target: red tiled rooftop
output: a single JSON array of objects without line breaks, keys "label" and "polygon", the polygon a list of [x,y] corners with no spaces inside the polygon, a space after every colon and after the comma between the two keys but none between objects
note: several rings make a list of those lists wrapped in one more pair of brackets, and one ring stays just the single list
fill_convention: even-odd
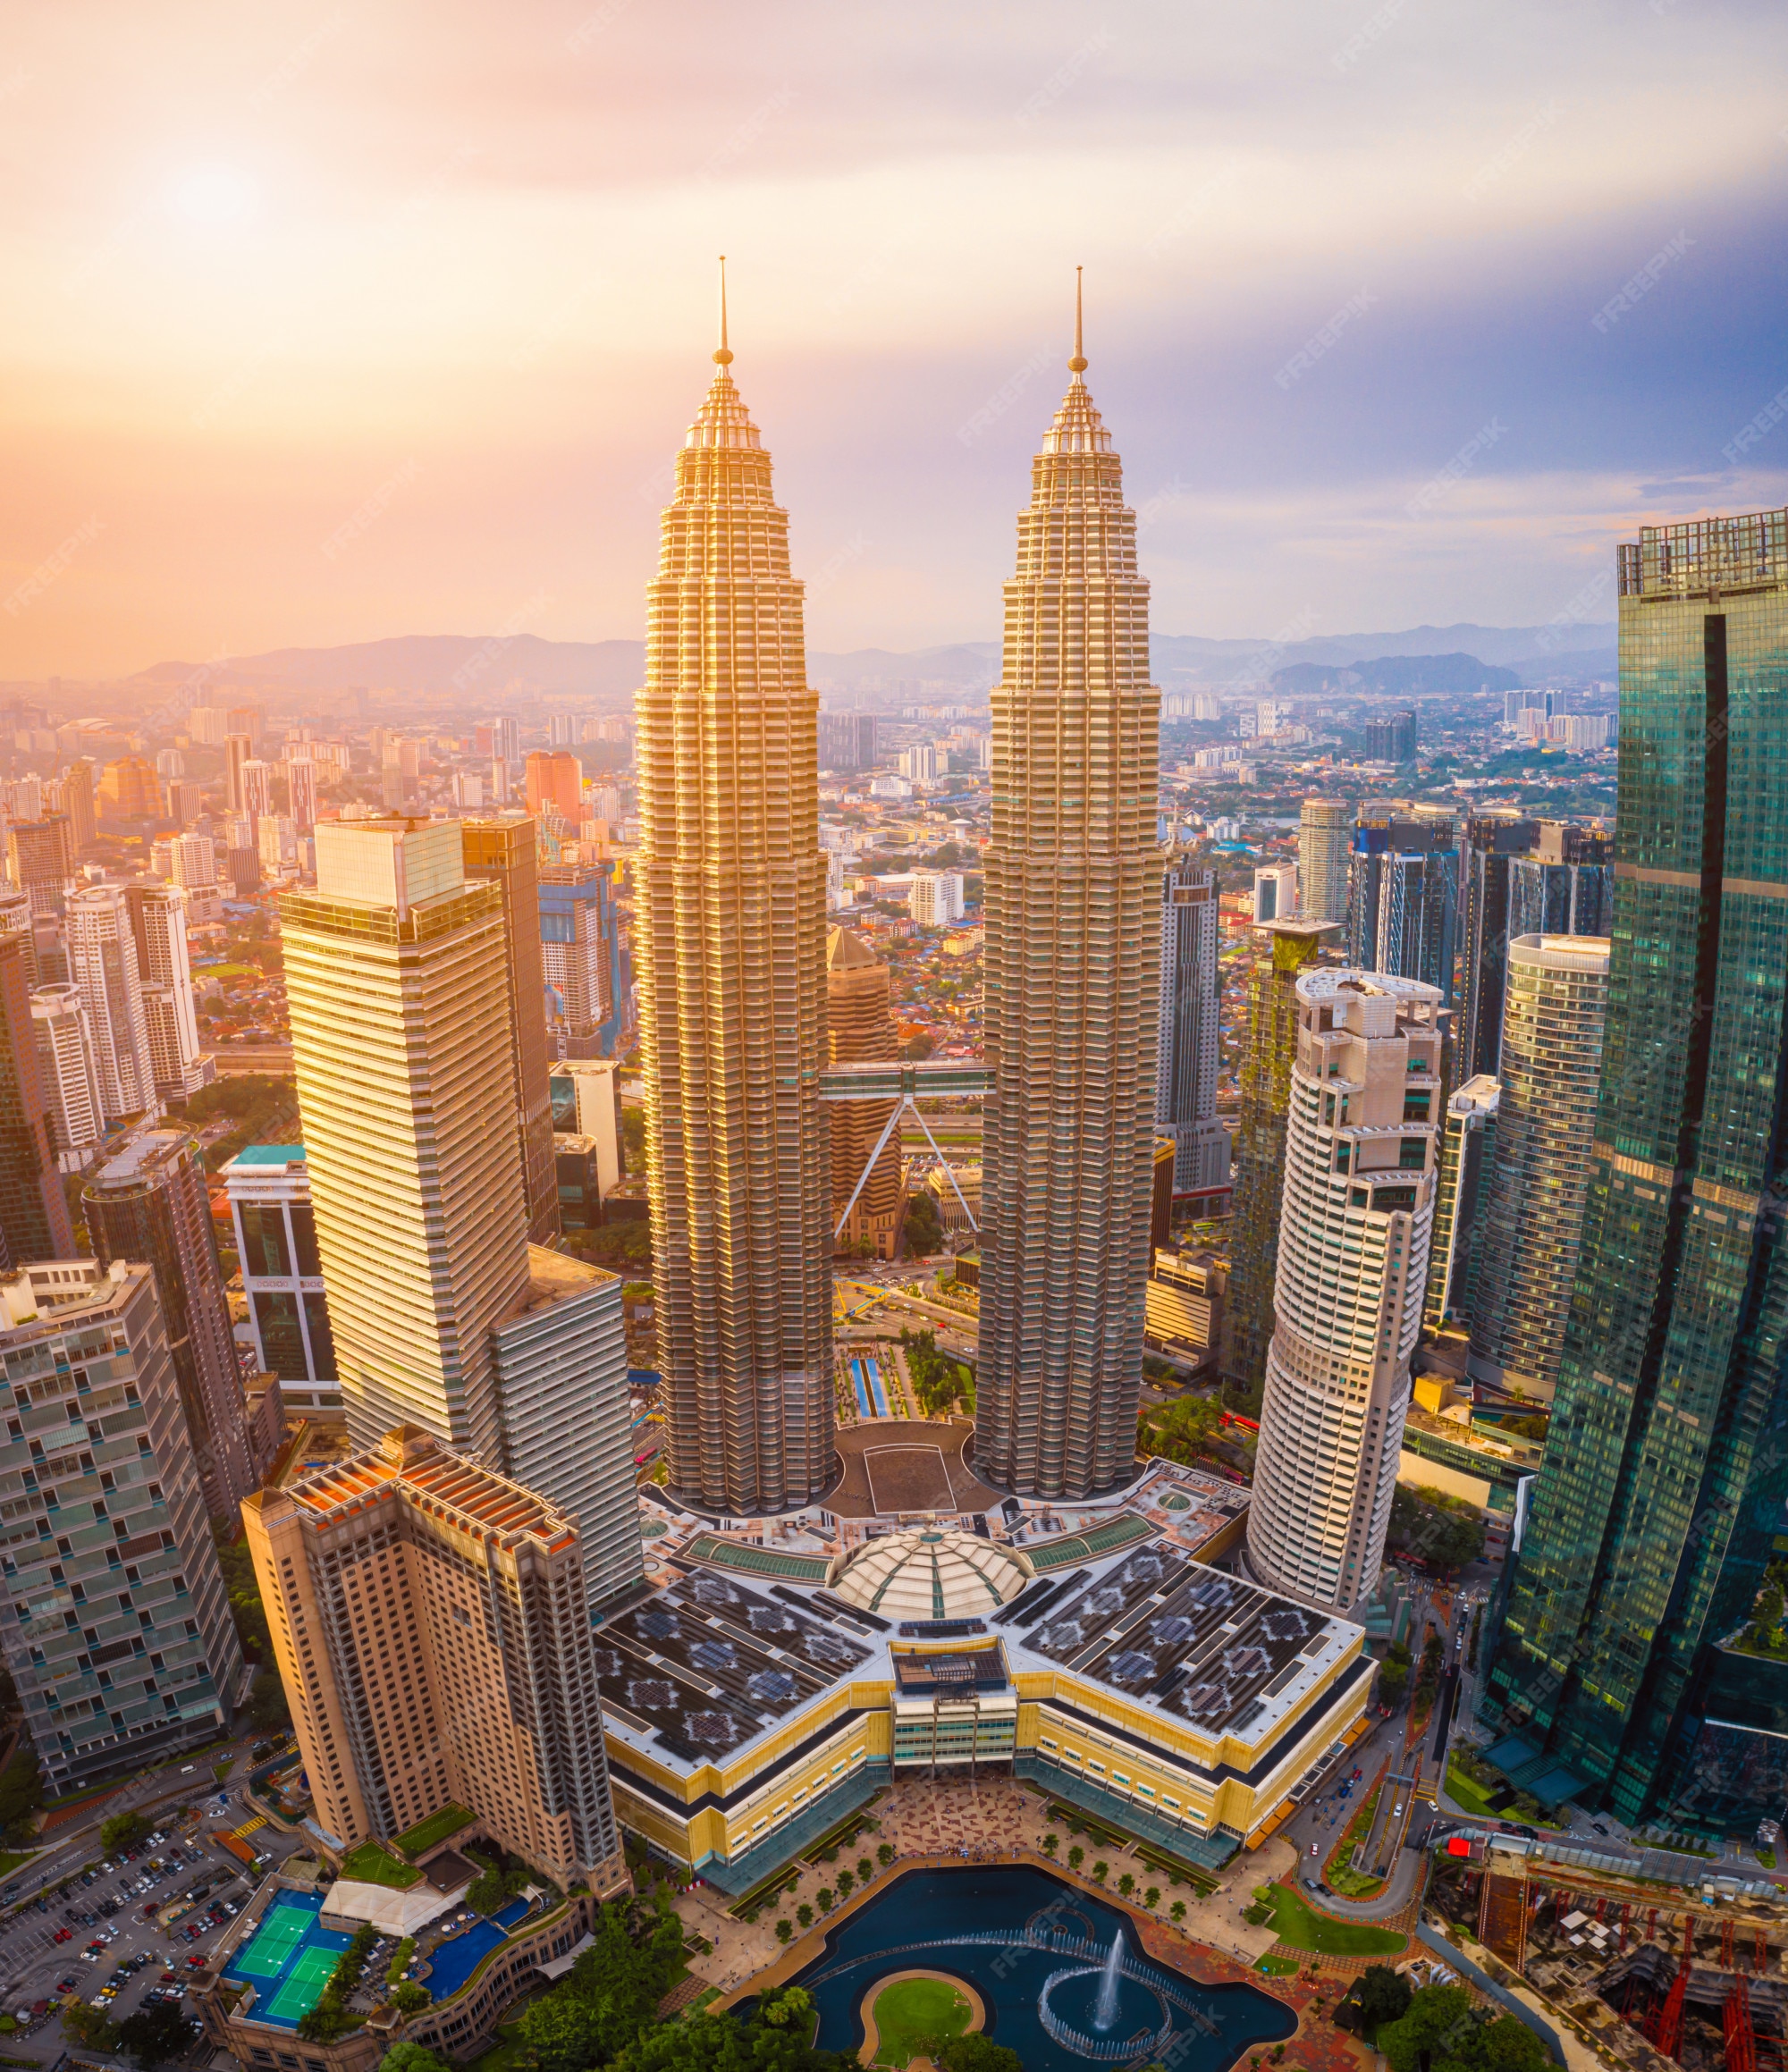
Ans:
[{"label": "red tiled rooftop", "polygon": [[321,1513],[380,1495],[396,1483],[464,1519],[473,1529],[500,1536],[530,1531],[557,1545],[569,1545],[564,1515],[527,1490],[454,1453],[441,1449],[401,1465],[377,1453],[362,1453],[335,1466],[316,1470],[292,1485],[291,1494],[300,1504]]}]

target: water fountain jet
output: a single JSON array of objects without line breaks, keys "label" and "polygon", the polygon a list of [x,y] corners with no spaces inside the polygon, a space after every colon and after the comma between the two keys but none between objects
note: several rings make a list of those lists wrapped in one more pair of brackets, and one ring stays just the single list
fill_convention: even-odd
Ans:
[{"label": "water fountain jet", "polygon": [[1123,1939],[1121,1926],[1116,1933],[1104,1967],[1093,2012],[1093,2028],[1101,2035],[1110,2030],[1118,2017],[1121,1965],[1123,1955]]}]

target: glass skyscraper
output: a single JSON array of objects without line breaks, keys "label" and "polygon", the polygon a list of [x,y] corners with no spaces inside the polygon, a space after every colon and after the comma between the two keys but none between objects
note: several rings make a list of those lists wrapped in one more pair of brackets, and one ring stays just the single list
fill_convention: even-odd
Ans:
[{"label": "glass skyscraper", "polygon": [[1350,862],[1346,958],[1353,967],[1375,973],[1415,979],[1438,988],[1448,1008],[1454,1005],[1458,919],[1459,856],[1457,823],[1446,809],[1400,802],[1368,801],[1355,821]]},{"label": "glass skyscraper", "polygon": [[1788,1137],[1788,513],[1780,510],[1652,528],[1620,551],[1621,736],[1613,941],[1605,1052],[1582,1241],[1547,1455],[1514,1575],[1489,1696],[1514,1731],[1583,1781],[1581,1797],[1635,1821],[1666,1810],[1680,1822],[1779,1816],[1788,1781],[1788,1672],[1759,1626],[1782,1601],[1763,1587],[1772,1561],[1788,1551],[1788,1256],[1779,1208]]}]

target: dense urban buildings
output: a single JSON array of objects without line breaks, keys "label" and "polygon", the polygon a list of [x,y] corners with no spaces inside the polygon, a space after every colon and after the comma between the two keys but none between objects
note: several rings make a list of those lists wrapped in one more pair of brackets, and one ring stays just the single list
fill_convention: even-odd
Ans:
[{"label": "dense urban buildings", "polygon": [[123,892],[135,948],[154,1093],[162,1100],[182,1100],[215,1078],[215,1061],[201,1050],[194,998],[187,933],[187,894],[174,886],[131,883]]},{"label": "dense urban buildings", "polygon": [[1302,1019],[1296,988],[1299,976],[1317,963],[1324,939],[1337,932],[1334,923],[1303,918],[1272,924],[1250,976],[1246,1027],[1239,1077],[1240,1102],[1235,1158],[1232,1259],[1222,1359],[1225,1376],[1247,1396],[1262,1386],[1273,1326],[1274,1282],[1284,1181],[1287,1104]]},{"label": "dense urban buildings", "polygon": [[569,1060],[615,1057],[627,1049],[633,1036],[631,965],[620,921],[614,861],[586,857],[577,862],[544,864],[539,872],[539,929],[550,1054]]},{"label": "dense urban buildings", "polygon": [[1460,1322],[1469,1328],[1483,1266],[1480,1219],[1494,1154],[1500,1083],[1490,1074],[1473,1074],[1448,1098],[1442,1130],[1438,1186],[1424,1321],[1434,1332]]},{"label": "dense urban buildings", "polygon": [[1298,866],[1294,863],[1261,866],[1253,872],[1253,917],[1257,923],[1264,923],[1293,915],[1300,911]]},{"label": "dense urban buildings", "polygon": [[1150,681],[1146,582],[1136,574],[1134,514],[1123,502],[1122,464],[1086,389],[1077,318],[1071,384],[1033,461],[1032,506],[1020,515],[1016,571],[1006,586],[1002,679],[992,690],[992,818],[985,868],[985,1049],[994,1087],[985,1108],[976,1470],[996,1486],[1039,1496],[1072,1497],[1117,1487],[1133,1475],[1154,1149],[1153,1063],[1160,1014],[1160,854],[1155,846],[1160,695]]},{"label": "dense urban buildings", "polygon": [[402,1428],[342,1463],[252,1495],[242,1507],[249,1545],[320,1825],[336,1847],[398,1835],[451,1805],[468,1808],[502,1846],[563,1886],[582,1879],[604,1895],[624,1889],[628,1878],[610,1797],[578,1524],[523,1487],[447,1448],[417,1428]]},{"label": "dense urban buildings", "polygon": [[1219,922],[1216,873],[1180,851],[1169,857],[1161,882],[1160,998],[1156,1069],[1155,1123],[1159,1130],[1174,1140],[1174,1194],[1210,1198],[1230,1186],[1229,1134],[1217,1119],[1216,1102],[1219,1059]]},{"label": "dense urban buildings", "polygon": [[1307,971],[1295,983],[1299,1025],[1291,1076],[1275,1288],[1275,1327],[1269,1351],[1247,1537],[1249,1568],[1271,1588],[1331,1612],[1345,1613],[1378,1586],[1428,1274],[1443,1066],[1439,989],[1412,981],[1343,970]]},{"label": "dense urban buildings", "polygon": [[108,1123],[152,1109],[156,1099],[137,949],[125,891],[117,886],[90,886],[68,899],[66,912],[69,975],[82,995],[103,1110]]},{"label": "dense urban buildings", "polygon": [[278,1377],[286,1403],[306,1415],[337,1422],[344,1414],[309,1189],[305,1146],[301,1144],[249,1144],[223,1168],[258,1369]]},{"label": "dense urban buildings", "polygon": [[72,886],[75,853],[68,816],[52,813],[34,821],[13,821],[6,829],[8,875],[13,886],[29,894],[33,915],[45,919],[63,914]]},{"label": "dense urban buildings", "polygon": [[1455,1032],[1455,1052],[1465,1076],[1498,1071],[1508,940],[1520,935],[1576,935],[1607,937],[1612,918],[1612,841],[1603,830],[1498,810],[1467,817],[1461,846],[1463,1019]]},{"label": "dense urban buildings", "polygon": [[1504,1390],[1550,1402],[1556,1386],[1573,1286],[1591,1159],[1602,1054],[1610,948],[1607,938],[1525,935],[1509,941],[1498,1099],[1493,1155],[1482,1190],[1475,1234],[1483,1252],[1471,1319],[1472,1376]]},{"label": "dense urban buildings", "polygon": [[536,1495],[577,1521],[582,1542],[584,1580],[592,1609],[611,1602],[639,1582],[643,1569],[631,1443],[631,1413],[620,1277],[544,1247],[528,1247],[528,1292],[515,1313],[495,1327],[493,1342],[506,1470]]},{"label": "dense urban buildings", "polygon": [[573,832],[580,826],[583,816],[583,771],[578,756],[568,750],[530,753],[525,765],[525,794],[527,813],[537,815],[551,812]]},{"label": "dense urban buildings", "polygon": [[139,1132],[96,1169],[82,1192],[82,1214],[100,1266],[140,1261],[151,1267],[184,1419],[207,1510],[217,1521],[233,1521],[238,1504],[257,1481],[244,1434],[242,1389],[202,1164],[196,1143],[182,1128],[158,1128]]},{"label": "dense urban buildings", "polygon": [[1346,918],[1353,814],[1344,802],[1309,797],[1302,802],[1299,835],[1299,875],[1302,914],[1304,919],[1344,923]]},{"label": "dense urban buildings", "polygon": [[523,1168],[530,1241],[541,1244],[551,1243],[559,1232],[550,1097],[536,822],[523,816],[512,815],[497,820],[462,821],[460,827],[466,881],[493,883],[501,894],[510,1006],[510,1030],[518,1100],[517,1126]]},{"label": "dense urban buildings", "polygon": [[501,888],[465,879],[461,831],[456,821],[367,821],[318,824],[316,890],[285,893],[281,908],[294,1057],[312,1203],[347,1420],[357,1444],[370,1445],[397,1424],[416,1423],[492,1461],[501,1459],[501,1432],[490,1334],[527,1287],[527,1217],[519,1132],[507,933]]},{"label": "dense urban buildings", "polygon": [[659,572],[649,588],[646,685],[637,697],[640,841],[633,872],[659,1353],[671,1486],[692,1502],[730,1512],[773,1512],[815,1497],[833,1476],[830,1155],[818,1094],[825,1034],[825,859],[818,846],[816,697],[805,682],[801,586],[789,569],[787,515],[772,501],[771,462],[732,380],[723,336],[710,391],[677,459],[675,497],[663,514]]},{"label": "dense urban buildings", "polygon": [[877,753],[877,719],[873,713],[848,712],[825,712],[818,716],[818,741],[819,768],[839,773],[855,773],[874,768]]},{"label": "dense urban buildings", "polygon": [[[882,1138],[896,1105],[890,1101],[854,1101],[831,1104],[829,1116],[831,1162],[831,1224],[842,1247],[870,1246],[877,1258],[893,1257],[901,1209],[902,1155],[898,1137],[886,1142],[867,1174],[871,1153]],[[891,1061],[899,1054],[890,1008],[890,976],[888,966],[856,932],[837,926],[827,933],[828,1060],[833,1065]]]},{"label": "dense urban buildings", "polygon": [[1415,980],[1438,988],[1447,1007],[1455,994],[1460,863],[1455,817],[1448,809],[1397,802],[1368,802],[1358,813],[1353,834],[1345,955],[1354,967]]},{"label": "dense urban buildings", "polygon": [[85,1007],[80,989],[72,985],[42,986],[30,995],[30,1011],[58,1167],[64,1172],[82,1171],[97,1153],[106,1126]]},{"label": "dense urban buildings", "polygon": [[1737,1639],[1761,1588],[1783,1511],[1773,1433],[1781,1421],[1780,1322],[1788,1307],[1788,1266],[1772,1200],[1784,1158],[1781,1068],[1788,1037],[1788,869],[1776,775],[1784,749],[1780,683],[1788,652],[1788,511],[1646,528],[1619,553],[1622,768],[1607,1031],[1581,1247],[1548,1445],[1514,1582],[1488,1696],[1531,1742],[1582,1779],[1585,1794],[1631,1822],[1665,1805],[1725,1824],[1779,1815],[1784,1787],[1782,1668]]},{"label": "dense urban buildings", "polygon": [[1410,760],[1415,754],[1417,736],[1417,714],[1413,709],[1367,720],[1364,729],[1366,758],[1370,761],[1400,763]]},{"label": "dense urban buildings", "polygon": [[105,1270],[89,1259],[33,1264],[0,1284],[0,1400],[9,1436],[0,1440],[0,1467],[13,1495],[0,1535],[4,1552],[5,1659],[49,1794],[62,1794],[214,1739],[231,1724],[243,1681],[243,1667],[150,1268],[121,1260]]},{"label": "dense urban buildings", "polygon": [[0,936],[0,1271],[14,1272],[30,1260],[66,1258],[74,1251],[72,1228],[56,1162],[58,1120],[56,1103],[42,1072],[26,964],[29,938],[15,932]]}]

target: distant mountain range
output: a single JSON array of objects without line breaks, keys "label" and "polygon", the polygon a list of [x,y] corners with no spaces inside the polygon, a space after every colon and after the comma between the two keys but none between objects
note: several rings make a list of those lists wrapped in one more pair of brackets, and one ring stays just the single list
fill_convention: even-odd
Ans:
[{"label": "distant mountain range", "polygon": [[[518,691],[623,707],[644,678],[644,644],[638,641],[561,642],[526,633],[510,636],[410,636],[326,648],[287,648],[214,662],[164,661],[130,679],[135,687],[169,686],[192,681],[202,702],[206,685],[341,694],[355,689],[444,699],[469,705],[493,704]],[[1317,664],[1315,674],[1401,657],[1446,658],[1437,677],[1462,663],[1493,665],[1472,679],[1472,687],[1508,669],[1522,682],[1544,676],[1613,675],[1615,626],[1609,623],[1572,626],[1569,653],[1550,653],[1566,636],[1560,627],[1489,627],[1468,624],[1277,641],[1157,634],[1151,644],[1156,677],[1219,685],[1229,679],[1256,680]],[[839,653],[809,650],[810,677],[847,695],[917,700],[919,685],[946,685],[967,694],[983,693],[998,678],[999,645],[989,640],[903,652],[868,648]],[[1421,695],[1416,682],[1393,685],[1387,671],[1383,686],[1396,695]]]},{"label": "distant mountain range", "polygon": [[1331,692],[1364,691],[1391,697],[1421,697],[1473,695],[1480,690],[1500,691],[1518,688],[1522,679],[1515,670],[1487,662],[1472,653],[1450,653],[1432,655],[1389,655],[1344,665],[1299,661],[1274,672],[1271,681],[1275,690],[1292,696],[1311,696]]}]

